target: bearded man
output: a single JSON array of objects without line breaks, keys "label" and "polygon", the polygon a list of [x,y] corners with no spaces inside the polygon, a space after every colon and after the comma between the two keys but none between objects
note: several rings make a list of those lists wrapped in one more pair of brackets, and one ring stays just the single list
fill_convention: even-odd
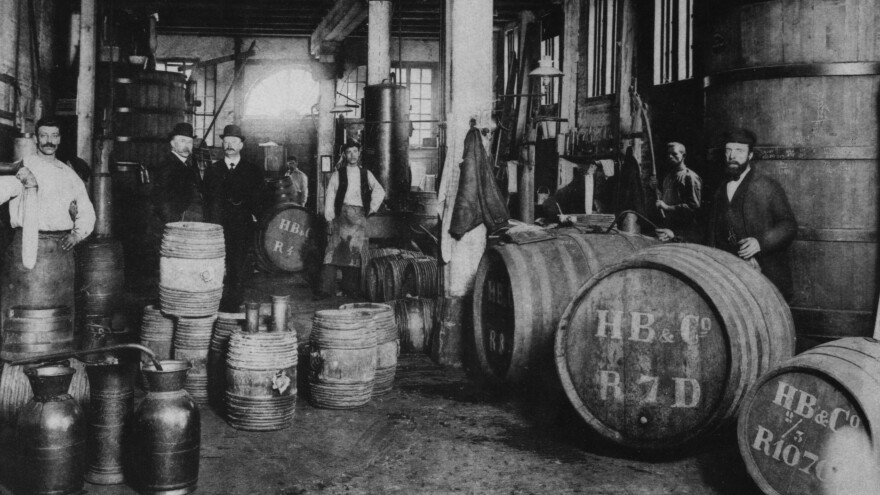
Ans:
[{"label": "bearded man", "polygon": [[707,236],[708,245],[727,251],[758,265],[763,273],[782,293],[788,301],[792,294],[792,283],[788,249],[797,234],[797,224],[785,192],[778,182],[752,167],[753,151],[757,138],[752,131],[745,129],[736,129],[725,133],[725,183],[716,191]]}]

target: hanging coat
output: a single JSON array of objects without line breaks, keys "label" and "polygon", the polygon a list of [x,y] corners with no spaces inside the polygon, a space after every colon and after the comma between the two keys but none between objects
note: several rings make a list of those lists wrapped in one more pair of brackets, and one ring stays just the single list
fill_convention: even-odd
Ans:
[{"label": "hanging coat", "polygon": [[492,232],[505,225],[510,217],[503,197],[498,187],[482,142],[480,131],[473,126],[468,132],[465,138],[463,161],[460,168],[459,188],[455,200],[449,232],[456,239],[460,239],[463,235],[481,224],[485,224],[488,231]]}]

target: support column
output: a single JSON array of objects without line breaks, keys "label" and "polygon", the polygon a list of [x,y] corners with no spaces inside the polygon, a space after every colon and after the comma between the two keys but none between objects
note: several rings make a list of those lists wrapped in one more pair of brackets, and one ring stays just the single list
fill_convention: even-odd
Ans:
[{"label": "support column", "polygon": [[392,2],[388,0],[370,0],[368,12],[368,48],[367,85],[379,84],[388,77],[391,70],[390,47],[391,30]]},{"label": "support column", "polygon": [[321,157],[328,155],[332,157],[334,148],[338,145],[335,141],[335,123],[334,116],[331,112],[334,106],[336,91],[336,79],[326,77],[319,80],[319,113],[317,127],[317,151],[315,171],[316,184],[314,195],[316,202],[315,208],[318,215],[323,217],[323,209],[325,193],[325,179],[329,179],[330,172],[322,172],[321,167]]},{"label": "support column", "polygon": [[93,164],[93,144],[95,90],[96,34],[95,30],[96,16],[96,0],[81,0],[81,21],[79,71],[77,85],[77,155],[92,167]]},{"label": "support column", "polygon": [[483,224],[467,233],[458,241],[449,235],[452,212],[458,191],[460,166],[465,136],[473,119],[478,127],[492,127],[491,116],[493,102],[492,81],[485,70],[492,65],[493,3],[480,0],[446,0],[446,68],[444,76],[448,90],[447,139],[448,147],[438,197],[442,214],[441,249],[444,266],[444,299],[440,311],[439,324],[432,335],[431,356],[437,363],[445,365],[462,366],[464,354],[464,324],[470,322],[471,297],[476,270],[486,245],[486,230]]}]

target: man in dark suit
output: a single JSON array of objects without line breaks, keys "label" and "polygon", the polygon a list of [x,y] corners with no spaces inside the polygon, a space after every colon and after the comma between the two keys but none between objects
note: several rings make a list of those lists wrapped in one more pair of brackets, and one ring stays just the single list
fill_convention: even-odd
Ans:
[{"label": "man in dark suit", "polygon": [[241,154],[244,144],[244,137],[239,125],[226,125],[221,136],[225,158],[212,163],[205,173],[205,180],[207,193],[208,221],[224,226],[226,253],[226,274],[221,310],[225,311],[236,312],[243,300],[243,285],[247,272],[247,255],[252,239],[262,197],[263,175],[260,167],[243,159]]},{"label": "man in dark suit", "polygon": [[[754,265],[776,286],[787,300],[792,296],[792,283],[788,252],[788,248],[796,236],[797,224],[785,192],[777,181],[752,167],[753,149],[756,142],[756,135],[748,129],[735,129],[724,134],[725,152],[725,181],[715,193],[706,239],[708,245],[734,254]],[[666,231],[665,235],[674,236],[671,231]]]},{"label": "man in dark suit", "polygon": [[161,160],[156,167],[154,175],[152,198],[155,211],[162,224],[183,221],[194,221],[199,222],[204,220],[203,196],[205,191],[199,170],[192,157],[193,135],[193,127],[187,123],[177,123],[168,137],[172,148]]}]

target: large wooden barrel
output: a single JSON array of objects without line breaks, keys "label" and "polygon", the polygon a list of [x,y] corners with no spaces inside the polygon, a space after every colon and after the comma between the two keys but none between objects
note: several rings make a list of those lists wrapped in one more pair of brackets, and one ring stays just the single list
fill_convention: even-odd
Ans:
[{"label": "large wooden barrel", "polygon": [[880,408],[876,399],[880,396],[880,342],[867,338],[845,338],[815,347],[789,360],[760,377],[746,397],[738,422],[738,437],[739,449],[749,473],[764,493],[789,495],[813,493],[874,493],[876,485],[866,491],[842,490],[842,486],[858,480],[876,482],[880,473],[876,460],[876,441],[880,424]]},{"label": "large wooden barrel", "polygon": [[397,367],[400,348],[400,341],[398,335],[398,329],[393,308],[387,304],[373,303],[352,303],[339,306],[343,310],[359,310],[368,312],[371,316],[376,331],[377,343],[377,359],[375,377],[373,385],[373,397],[384,395],[391,391]]},{"label": "large wooden barrel", "polygon": [[[386,280],[386,272],[389,266],[393,261],[411,259],[423,259],[427,256],[421,253],[413,251],[400,251],[400,252],[382,255],[371,258],[368,266],[366,270],[365,287],[365,291],[369,300],[373,302],[387,302],[394,299],[393,296],[385,294]],[[402,271],[398,277],[402,275]]]},{"label": "large wooden barrel", "polygon": [[348,409],[359,407],[368,403],[372,396],[377,361],[376,346],[376,332],[371,315],[367,312],[356,310],[322,310],[315,313],[310,340],[309,398],[312,405],[319,408]]},{"label": "large wooden barrel", "polygon": [[225,270],[225,245],[223,229],[220,225],[197,222],[174,222],[166,224],[161,246],[159,293],[162,311],[167,314],[184,317],[201,317],[217,313],[222,295]]},{"label": "large wooden barrel", "polygon": [[477,270],[473,303],[475,348],[483,373],[489,378],[501,381],[518,382],[534,367],[552,367],[553,336],[563,310],[583,283],[603,268],[640,249],[650,246],[656,242],[643,236],[623,234],[586,234],[574,229],[548,231],[549,238],[540,242],[506,243],[491,247],[485,252]]},{"label": "large wooden barrel", "polygon": [[258,261],[261,267],[269,271],[278,272],[302,272],[308,263],[316,263],[320,264],[321,260],[316,243],[314,230],[312,226],[313,216],[304,207],[291,203],[284,203],[276,205],[268,210],[259,221],[257,234],[255,238],[255,249]]},{"label": "large wooden barrel", "polygon": [[720,133],[731,126],[743,126],[757,132],[756,167],[778,180],[786,192],[800,228],[790,251],[794,292],[790,304],[799,334],[799,348],[842,336],[871,336],[877,299],[878,256],[877,251],[878,207],[878,95],[880,88],[880,26],[873,13],[878,9],[875,0],[806,0],[797,2],[773,0],[758,2],[712,2],[712,43],[701,43],[709,76],[704,79],[706,112],[705,128],[713,146],[721,146]]},{"label": "large wooden barrel", "polygon": [[173,340],[173,356],[175,360],[184,360],[190,362],[191,368],[187,374],[185,389],[198,404],[208,404],[208,363],[209,347],[217,315],[204,317],[194,318],[180,317],[176,319]]},{"label": "large wooden barrel", "polygon": [[555,340],[556,367],[565,393],[583,419],[601,436],[627,448],[651,450],[675,449],[708,434],[735,417],[749,388],[762,374],[794,355],[794,321],[780,293],[766,278],[741,259],[720,250],[697,245],[679,244],[657,246],[643,250],[597,273],[579,289],[561,317]]},{"label": "large wooden barrel", "polygon": [[[152,170],[164,154],[170,150],[168,135],[175,123],[184,121],[187,108],[185,99],[186,85],[186,75],[172,72],[142,72],[134,75],[114,78],[112,91],[114,99],[112,104],[113,128],[115,135],[113,157],[116,162],[137,162]],[[98,102],[106,105],[106,99],[99,97]]]},{"label": "large wooden barrel", "polygon": [[83,318],[112,316],[115,311],[121,309],[122,299],[124,295],[124,285],[123,246],[118,240],[109,238],[94,238],[77,246],[77,268],[75,280],[76,284],[75,290],[77,309],[76,313],[78,318]]},{"label": "large wooden barrel", "polygon": [[296,333],[291,331],[250,333],[239,331],[232,334],[229,341],[226,368],[225,412],[228,423],[236,429],[251,431],[266,431],[279,430],[291,426],[295,411],[297,392],[297,372],[298,354]]},{"label": "large wooden barrel", "polygon": [[360,276],[360,286],[362,294],[368,294],[367,281],[367,272],[371,261],[376,258],[399,253],[403,251],[403,250],[396,248],[370,248],[361,251],[360,254],[361,267]]}]

